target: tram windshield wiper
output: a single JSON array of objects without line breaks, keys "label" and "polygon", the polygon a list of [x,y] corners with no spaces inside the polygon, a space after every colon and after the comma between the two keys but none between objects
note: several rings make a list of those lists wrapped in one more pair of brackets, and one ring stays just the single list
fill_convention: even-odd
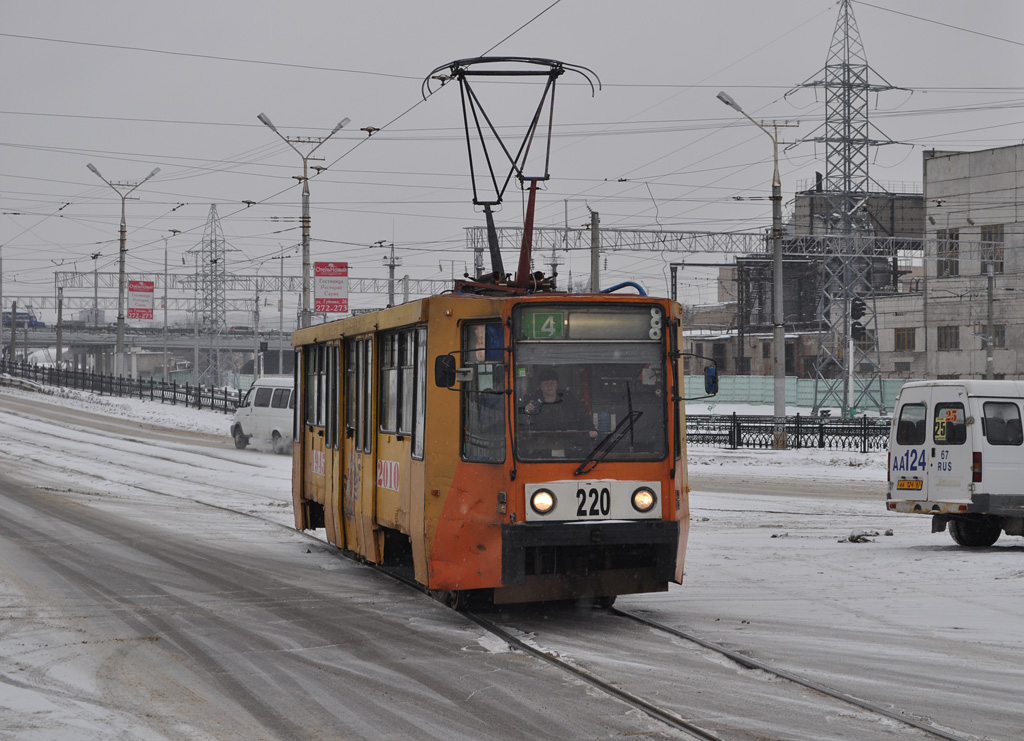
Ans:
[{"label": "tram windshield wiper", "polygon": [[631,411],[628,416],[622,419],[611,432],[600,441],[576,470],[573,475],[582,475],[588,473],[596,467],[627,434],[631,434],[636,421],[642,416],[643,411]]}]

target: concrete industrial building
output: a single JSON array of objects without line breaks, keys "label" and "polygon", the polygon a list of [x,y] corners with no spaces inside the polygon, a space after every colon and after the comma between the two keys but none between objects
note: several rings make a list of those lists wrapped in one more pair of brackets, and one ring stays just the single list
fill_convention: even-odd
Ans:
[{"label": "concrete industrial building", "polygon": [[[877,235],[921,240],[921,247],[894,258],[880,258],[874,286],[876,332],[860,341],[878,349],[880,373],[887,378],[1024,378],[1024,322],[1018,298],[1024,290],[1024,144],[975,152],[925,152],[923,160],[923,193],[872,194],[865,203]],[[719,303],[690,309],[689,351],[716,359],[724,373],[743,375],[771,375],[771,265],[765,256],[753,256],[720,271]],[[785,261],[786,375],[814,377],[817,329],[815,319],[820,283],[815,276],[815,259],[795,256]],[[797,254],[808,235],[821,234],[821,199],[814,188],[797,193],[786,244]]]}]

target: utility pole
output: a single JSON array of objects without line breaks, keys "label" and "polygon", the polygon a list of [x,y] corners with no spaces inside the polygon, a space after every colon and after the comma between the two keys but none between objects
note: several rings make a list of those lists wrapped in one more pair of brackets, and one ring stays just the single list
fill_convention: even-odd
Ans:
[{"label": "utility pole", "polygon": [[280,267],[279,302],[278,310],[279,314],[278,353],[278,365],[277,370],[278,374],[283,374],[284,330],[283,332],[284,320],[284,260],[292,256],[283,254],[270,258],[279,261]]},{"label": "utility pole", "polygon": [[[326,137],[286,137],[279,132],[265,113],[259,113],[258,120],[272,130],[302,158],[303,166],[303,176],[292,176],[302,181],[302,213],[301,220],[302,242],[302,304],[300,326],[304,328],[310,326],[311,320],[309,300],[310,290],[310,213],[308,163],[311,159],[323,161],[323,158],[312,158],[313,153],[351,120],[347,118],[342,119]],[[313,144],[312,148],[305,155],[296,147],[294,143]],[[324,169],[319,167],[318,173]]]},{"label": "utility pole", "polygon": [[13,364],[16,358],[16,327],[17,301],[12,301],[11,318],[11,330],[10,353],[10,359]]},{"label": "utility pole", "polygon": [[994,261],[991,257],[986,260],[987,288],[987,317],[986,340],[985,348],[986,352],[985,378],[990,380],[994,378],[994,352],[995,346],[994,339],[994,282],[995,278]]},{"label": "utility pole", "polygon": [[[169,382],[168,359],[168,249],[168,242],[169,236],[164,235],[163,239],[165,244],[164,257],[163,296],[163,381],[165,384]],[[175,236],[180,233],[180,230],[174,229],[170,229],[170,236]]]},{"label": "utility pole", "polygon": [[591,211],[591,249],[590,253],[591,263],[591,280],[590,289],[592,293],[598,293],[600,290],[600,268],[599,251],[600,247],[599,214],[595,211]]},{"label": "utility pole", "polygon": [[61,367],[62,355],[62,340],[63,318],[62,314],[63,308],[63,288],[58,286],[57,293],[57,315],[56,338],[56,355],[55,362],[58,373]]},{"label": "utility pole", "polygon": [[119,282],[118,291],[116,349],[114,375],[124,375],[124,306],[126,282],[126,255],[127,251],[126,240],[127,235],[126,220],[126,201],[132,192],[159,172],[161,168],[156,168],[148,175],[139,182],[120,182],[116,183],[106,180],[93,164],[89,163],[86,167],[115,191],[121,199],[121,216],[119,232]]},{"label": "utility pole", "polygon": [[393,243],[387,243],[386,240],[381,240],[374,243],[374,247],[390,247],[390,258],[384,255],[383,262],[384,266],[388,267],[389,272],[388,295],[388,306],[395,306],[395,268],[401,264],[401,258],[396,258],[395,253],[395,248]]}]

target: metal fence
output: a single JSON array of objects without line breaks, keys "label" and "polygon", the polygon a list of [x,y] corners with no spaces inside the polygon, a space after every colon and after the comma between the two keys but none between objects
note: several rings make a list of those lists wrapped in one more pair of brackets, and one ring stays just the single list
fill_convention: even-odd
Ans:
[{"label": "metal fence", "polygon": [[[0,363],[0,373],[46,385],[78,389],[111,396],[130,397],[231,413],[238,407],[244,394],[241,390],[204,388],[188,384],[118,377],[75,370],[63,370],[2,359]],[[853,419],[798,415],[784,419],[788,447],[857,450],[864,453],[887,449],[890,419],[883,417],[864,417]],[[772,416],[734,414],[720,415],[686,415],[687,444],[729,448],[774,448],[775,422]]]},{"label": "metal fence", "polygon": [[[887,449],[891,419],[883,417],[865,417],[850,419],[823,417],[807,417],[799,415],[784,418],[787,446],[792,449],[807,448],[858,450],[863,453]],[[704,445],[735,449],[740,448],[773,448],[775,440],[775,419],[771,416],[730,415],[686,415],[687,445]]]},{"label": "metal fence", "polygon": [[214,389],[173,382],[167,383],[153,379],[134,379],[100,374],[78,370],[61,369],[5,360],[0,360],[0,373],[19,378],[43,385],[84,390],[102,395],[137,398],[171,404],[231,413],[239,406],[244,392],[240,390],[226,389]]}]

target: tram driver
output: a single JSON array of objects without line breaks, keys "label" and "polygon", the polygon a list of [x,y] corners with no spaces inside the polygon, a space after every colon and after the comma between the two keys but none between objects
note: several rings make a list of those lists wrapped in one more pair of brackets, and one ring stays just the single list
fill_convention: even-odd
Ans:
[{"label": "tram driver", "polygon": [[548,367],[540,372],[536,391],[522,409],[529,429],[535,431],[547,431],[586,432],[590,438],[596,438],[598,433],[580,401],[567,394],[560,388],[558,374],[555,369]]}]

